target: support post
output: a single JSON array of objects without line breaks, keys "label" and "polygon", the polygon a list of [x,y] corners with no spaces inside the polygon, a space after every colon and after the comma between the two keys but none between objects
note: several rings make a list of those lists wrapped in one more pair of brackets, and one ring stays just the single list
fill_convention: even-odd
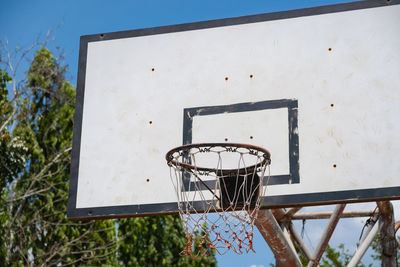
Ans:
[{"label": "support post", "polygon": [[290,247],[296,256],[297,256],[297,252],[294,244],[291,238],[290,231],[289,233],[288,228],[286,222],[285,224],[282,223],[281,225],[280,223],[282,231]]},{"label": "support post", "polygon": [[356,251],[351,260],[347,266],[348,267],[356,267],[363,256],[369,247],[373,240],[377,234],[381,226],[381,220],[379,220],[379,221],[375,223],[370,231],[366,232],[364,236],[363,237],[362,241]]},{"label": "support post", "polygon": [[302,238],[295,228],[292,222],[289,222],[289,229],[295,241],[298,245],[309,262],[312,258],[312,254],[311,253],[305,244]]},{"label": "support post", "polygon": [[276,221],[281,222],[284,217],[286,213],[284,209],[282,208],[279,208],[275,209],[271,209],[271,211],[276,220]]},{"label": "support post", "polygon": [[382,249],[382,256],[381,254],[382,261],[382,265],[380,266],[387,267],[397,267],[397,244],[395,234],[395,223],[393,211],[393,205],[388,201],[377,201],[377,205],[378,205],[381,217],[382,223],[380,234],[380,241]]},{"label": "support post", "polygon": [[326,227],[316,248],[313,255],[313,259],[308,263],[308,267],[314,267],[318,266],[320,260],[326,248],[334,230],[337,224],[346,205],[347,204],[337,204],[335,208]]},{"label": "support post", "polygon": [[300,267],[302,266],[299,258],[296,253],[292,248],[285,236],[278,223],[270,210],[259,210],[255,223],[256,226],[274,254],[275,257],[278,262],[280,267]]}]

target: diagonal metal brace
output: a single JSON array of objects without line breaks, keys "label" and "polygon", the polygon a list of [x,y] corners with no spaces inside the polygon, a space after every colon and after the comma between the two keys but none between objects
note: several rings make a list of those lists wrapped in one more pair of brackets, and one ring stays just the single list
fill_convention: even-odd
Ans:
[{"label": "diagonal metal brace", "polygon": [[313,257],[310,251],[307,247],[301,236],[297,231],[294,226],[292,222],[289,222],[289,229],[295,241],[307,259],[310,261],[312,258]]},{"label": "diagonal metal brace", "polygon": [[265,240],[268,244],[276,259],[279,263],[280,267],[300,267],[302,266],[299,258],[293,247],[286,238],[280,226],[270,210],[259,210],[255,223],[256,226]]},{"label": "diagonal metal brace", "polygon": [[309,262],[307,266],[310,267],[314,267],[318,266],[320,260],[326,248],[334,230],[341,216],[346,205],[347,204],[337,204],[328,223],[315,250],[313,255],[313,259]]},{"label": "diagonal metal brace", "polygon": [[370,225],[369,228],[366,233],[365,233],[361,242],[353,256],[347,267],[356,267],[367,250],[380,229],[382,224],[380,219],[378,222],[375,222],[376,219],[377,221],[377,217],[375,217],[374,224]]}]

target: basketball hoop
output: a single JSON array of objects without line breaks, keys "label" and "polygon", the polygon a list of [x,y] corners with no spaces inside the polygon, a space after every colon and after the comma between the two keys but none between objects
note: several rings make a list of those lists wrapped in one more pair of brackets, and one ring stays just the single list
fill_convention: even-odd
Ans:
[{"label": "basketball hoop", "polygon": [[182,252],[182,256],[200,257],[210,255],[214,248],[221,256],[231,249],[239,254],[246,252],[253,251],[253,227],[260,205],[261,198],[264,194],[263,189],[268,182],[269,176],[264,175],[267,167],[270,163],[270,154],[266,149],[256,146],[246,144],[226,143],[204,143],[180,146],[169,151],[166,155],[167,163],[170,167],[170,176],[177,194],[179,213],[182,219],[187,241],[185,248]]}]

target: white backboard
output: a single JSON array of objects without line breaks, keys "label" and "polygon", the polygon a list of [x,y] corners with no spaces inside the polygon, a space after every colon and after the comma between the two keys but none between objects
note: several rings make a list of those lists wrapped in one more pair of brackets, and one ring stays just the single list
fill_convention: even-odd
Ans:
[{"label": "white backboard", "polygon": [[400,162],[397,157],[400,146],[400,1],[393,1],[365,1],[315,8],[131,31],[84,36],[81,39],[68,214],[70,218],[95,218],[171,214],[177,212],[176,195],[170,179],[165,157],[166,151],[183,144],[209,142],[231,142],[251,144],[264,147],[272,153],[271,178],[263,204],[264,208],[400,198]]}]

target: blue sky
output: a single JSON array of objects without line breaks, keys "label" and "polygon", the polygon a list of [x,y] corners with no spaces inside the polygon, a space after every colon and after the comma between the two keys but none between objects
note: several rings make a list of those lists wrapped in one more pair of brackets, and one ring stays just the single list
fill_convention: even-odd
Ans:
[{"label": "blue sky", "polygon": [[[351,1],[318,0],[264,1],[258,0],[240,1],[236,0],[168,1],[126,1],[116,0],[112,1],[76,0],[65,1],[55,0],[20,1],[16,0],[2,0],[0,11],[0,40],[8,40],[10,49],[29,46],[39,35],[43,38],[48,30],[56,30],[48,46],[53,50],[57,47],[61,48],[66,57],[64,62],[69,66],[68,79],[76,85],[77,67],[79,48],[79,39],[81,35],[136,29],[207,20],[249,15],[346,2]],[[267,266],[275,261],[272,254],[267,245],[257,231],[254,245],[257,252],[239,256],[230,253],[224,256],[217,256],[220,267],[249,266]],[[348,248],[352,250],[362,229],[362,219],[353,219],[342,224],[333,240],[333,246],[343,242],[348,244]],[[319,234],[322,230],[326,221],[316,224],[312,222],[306,225],[306,239],[311,248],[317,244]],[[347,237],[350,233],[357,237],[347,243]],[[301,224],[297,222],[298,230],[301,231]],[[330,207],[322,210],[332,209]],[[370,208],[367,204],[366,208]]]}]

